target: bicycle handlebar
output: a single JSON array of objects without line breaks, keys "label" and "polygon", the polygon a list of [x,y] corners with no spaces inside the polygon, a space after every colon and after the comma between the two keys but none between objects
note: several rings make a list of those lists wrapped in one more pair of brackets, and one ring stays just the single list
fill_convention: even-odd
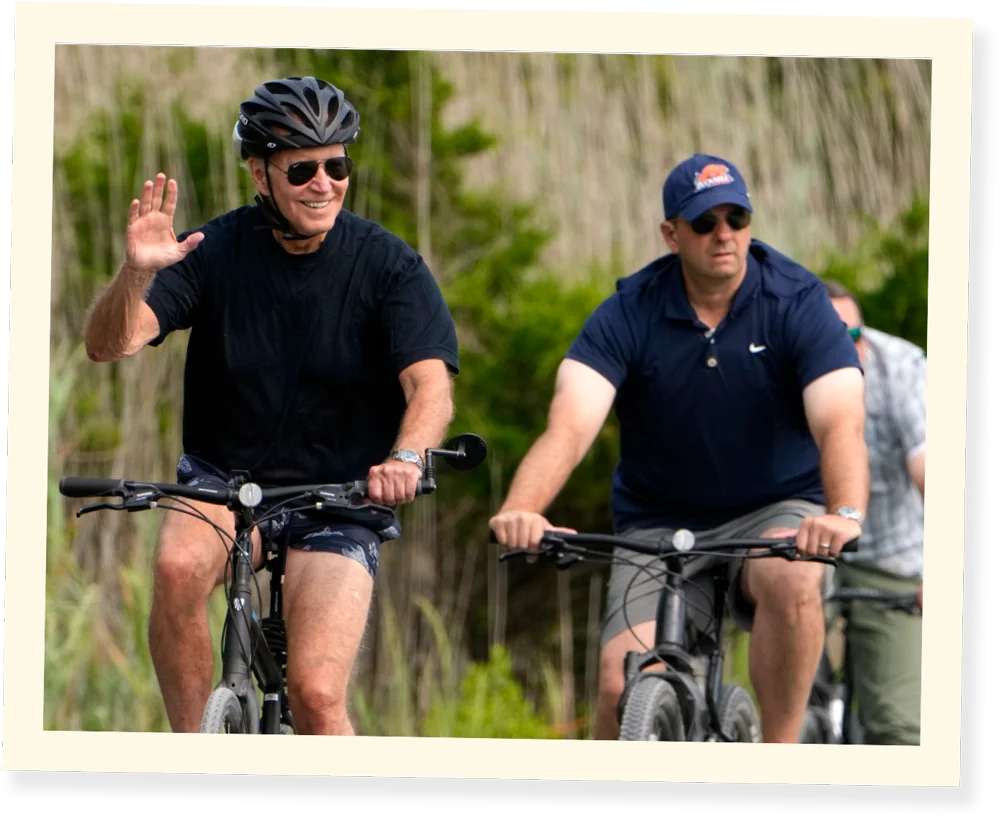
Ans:
[{"label": "bicycle handlebar", "polygon": [[[508,551],[500,555],[501,560],[519,556],[548,556],[566,564],[567,557],[573,561],[586,557],[585,546],[621,547],[636,553],[659,557],[682,556],[692,551],[696,553],[732,551],[755,548],[764,548],[778,556],[793,558],[795,550],[795,537],[743,539],[718,539],[699,544],[694,534],[686,529],[676,531],[671,542],[664,541],[654,544],[646,543],[623,537],[598,534],[573,534],[550,531],[544,533],[539,549]],[[835,558],[816,555],[796,558],[836,564]],[[840,553],[856,552],[858,545],[858,538],[846,542]],[[490,543],[497,543],[495,533],[491,530],[489,536]]]},{"label": "bicycle handlebar", "polygon": [[[325,507],[339,509],[374,508],[391,509],[373,504],[361,504],[368,491],[367,479],[338,484],[319,484],[263,488],[249,481],[239,487],[191,486],[174,483],[157,483],[105,478],[64,477],[59,480],[59,490],[62,495],[75,498],[98,497],[122,497],[122,505],[101,504],[80,509],[76,515],[101,508],[114,508],[132,510],[148,507],[160,497],[176,497],[232,507],[253,508],[267,501],[275,502],[297,497],[314,499]],[[464,433],[451,438],[443,448],[426,448],[424,473],[416,487],[415,496],[430,494],[436,490],[434,463],[434,455],[442,457],[451,467],[462,471],[476,468],[486,458],[487,444],[479,435]]]}]

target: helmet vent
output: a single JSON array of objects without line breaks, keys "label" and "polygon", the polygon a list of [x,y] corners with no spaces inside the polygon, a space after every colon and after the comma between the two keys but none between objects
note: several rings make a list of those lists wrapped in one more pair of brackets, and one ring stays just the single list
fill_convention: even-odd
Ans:
[{"label": "helmet vent", "polygon": [[313,112],[314,117],[320,117],[320,107],[318,98],[315,93],[311,88],[307,87],[303,89],[303,94]]}]

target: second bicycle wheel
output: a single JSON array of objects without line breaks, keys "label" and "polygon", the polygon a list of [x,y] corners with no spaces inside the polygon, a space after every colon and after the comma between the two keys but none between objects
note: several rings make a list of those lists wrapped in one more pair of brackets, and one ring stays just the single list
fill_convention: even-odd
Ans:
[{"label": "second bicycle wheel", "polygon": [[685,741],[685,733],[682,714],[676,694],[672,686],[661,678],[650,676],[639,680],[629,690],[623,708],[619,740],[636,741]]},{"label": "second bicycle wheel", "polygon": [[734,685],[723,685],[717,706],[720,724],[723,733],[733,741],[751,743],[759,743],[761,739],[761,731],[757,711],[749,694],[744,688]]},{"label": "second bicycle wheel", "polygon": [[214,690],[209,698],[205,708],[200,728],[200,733],[248,733],[244,710],[239,698],[231,689],[224,687],[219,687]]}]

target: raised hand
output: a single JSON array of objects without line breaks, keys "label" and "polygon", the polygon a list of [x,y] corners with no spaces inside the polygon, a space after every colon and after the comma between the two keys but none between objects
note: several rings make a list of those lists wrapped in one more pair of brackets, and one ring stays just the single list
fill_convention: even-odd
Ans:
[{"label": "raised hand", "polygon": [[174,179],[167,180],[163,173],[158,173],[154,181],[146,181],[139,199],[134,199],[130,204],[126,242],[126,264],[134,270],[144,272],[155,272],[181,260],[199,244],[205,235],[200,232],[193,233],[182,242],[178,242],[173,229],[173,218],[177,201],[177,185]]}]

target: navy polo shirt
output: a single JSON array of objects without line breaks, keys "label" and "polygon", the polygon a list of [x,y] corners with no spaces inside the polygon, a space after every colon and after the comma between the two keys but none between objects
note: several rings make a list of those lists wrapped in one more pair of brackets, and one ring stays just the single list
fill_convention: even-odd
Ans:
[{"label": "navy polo shirt", "polygon": [[703,531],[778,500],[800,498],[824,504],[817,449],[806,420],[801,392],[811,381],[836,369],[861,366],[855,348],[818,277],[761,241],[752,240],[744,279],[725,318],[713,332],[697,318],[687,298],[679,258],[673,254],[659,258],[636,273],[618,281],[617,291],[603,302],[588,319],[567,355],[602,374],[617,390],[614,406],[620,425],[620,460],[612,480],[612,506],[615,528],[682,527]]}]

